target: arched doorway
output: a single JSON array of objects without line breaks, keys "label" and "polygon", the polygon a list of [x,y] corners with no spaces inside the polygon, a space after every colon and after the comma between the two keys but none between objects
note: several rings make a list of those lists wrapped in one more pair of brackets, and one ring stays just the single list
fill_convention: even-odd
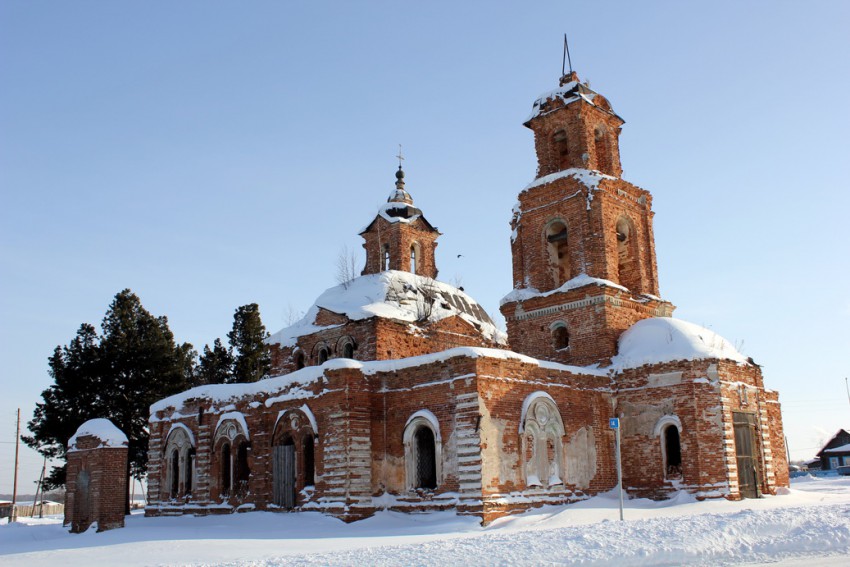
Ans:
[{"label": "arched doorway", "polygon": [[281,439],[280,444],[275,445],[273,449],[273,504],[288,509],[294,508],[296,500],[296,454],[294,441],[292,437],[288,435]]}]

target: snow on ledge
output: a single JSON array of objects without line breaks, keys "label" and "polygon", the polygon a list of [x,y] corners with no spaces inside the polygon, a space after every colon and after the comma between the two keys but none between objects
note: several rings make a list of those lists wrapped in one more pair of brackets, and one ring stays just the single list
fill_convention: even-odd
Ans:
[{"label": "snow on ledge", "polygon": [[577,276],[569,280],[558,288],[545,292],[541,292],[534,288],[519,288],[515,289],[510,292],[500,300],[500,306],[512,302],[524,301],[538,297],[546,297],[559,292],[565,292],[588,285],[595,285],[609,287],[628,292],[628,288],[609,280],[588,276],[586,273],[582,273]]},{"label": "snow on ledge", "polygon": [[542,185],[548,184],[565,177],[572,177],[587,187],[592,190],[597,190],[600,183],[604,180],[616,180],[616,177],[602,173],[596,170],[590,170],[582,168],[570,168],[553,173],[537,178],[527,185],[521,193]]},{"label": "snow on ledge", "polygon": [[638,321],[623,333],[619,340],[618,353],[612,360],[611,369],[616,370],[639,367],[644,365],[684,360],[720,359],[733,361],[742,364],[748,363],[748,359],[736,349],[732,343],[713,331],[692,323],[670,317],[656,317]]},{"label": "snow on ledge", "polygon": [[327,370],[346,369],[358,369],[365,375],[397,371],[460,357],[515,360],[549,370],[602,377],[609,375],[607,370],[561,364],[556,362],[540,360],[508,350],[477,347],[457,347],[440,352],[399,359],[375,361],[357,361],[349,359],[332,359],[320,366],[309,366],[294,372],[251,383],[222,384],[199,386],[156,402],[150,406],[150,422],[164,421],[168,418],[158,418],[154,415],[171,407],[179,410],[190,400],[204,400],[204,403],[220,404],[237,401],[249,396],[265,396],[264,404],[267,408],[278,402],[309,399],[317,396],[305,387],[321,380]]},{"label": "snow on ledge", "polygon": [[98,418],[85,421],[68,441],[68,452],[78,451],[76,444],[78,437],[91,436],[98,439],[102,442],[97,448],[119,448],[128,446],[128,437],[108,419],[102,418]]}]

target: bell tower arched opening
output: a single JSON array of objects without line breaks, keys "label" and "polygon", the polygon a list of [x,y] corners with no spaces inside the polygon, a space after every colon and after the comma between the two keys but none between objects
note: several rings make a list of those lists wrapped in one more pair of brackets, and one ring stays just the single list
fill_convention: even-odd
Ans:
[{"label": "bell tower arched opening", "polygon": [[554,288],[561,286],[572,277],[571,269],[567,227],[564,222],[560,220],[556,220],[547,225],[545,236],[550,269]]}]

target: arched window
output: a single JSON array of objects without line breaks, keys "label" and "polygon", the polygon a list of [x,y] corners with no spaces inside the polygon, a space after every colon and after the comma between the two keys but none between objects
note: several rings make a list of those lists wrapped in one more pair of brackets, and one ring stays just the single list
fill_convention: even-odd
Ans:
[{"label": "arched window", "polygon": [[618,283],[635,293],[641,292],[641,287],[640,282],[641,280],[639,263],[637,259],[637,243],[635,237],[635,232],[633,223],[625,216],[620,216],[617,221],[615,226],[617,243],[617,261]]},{"label": "arched window", "polygon": [[553,346],[554,350],[562,350],[569,347],[569,334],[565,323],[560,321],[553,324],[550,328],[552,336]]},{"label": "arched window", "polygon": [[610,173],[611,169],[611,163],[610,150],[607,129],[606,131],[605,127],[600,125],[594,132],[594,149],[597,161],[597,169],[603,173]]},{"label": "arched window", "polygon": [[525,457],[524,470],[527,487],[551,487],[563,484],[563,445],[564,429],[562,420],[554,400],[544,392],[535,392],[527,397],[523,404],[520,431],[523,447],[521,454]]},{"label": "arched window", "polygon": [[382,257],[383,265],[383,271],[390,270],[390,256],[389,245],[385,244],[383,247]]},{"label": "arched window", "polygon": [[336,345],[336,351],[341,358],[353,359],[354,357],[355,345],[353,339],[349,336],[345,336],[340,338]]},{"label": "arched window", "polygon": [[409,490],[432,490],[437,488],[440,482],[441,472],[441,441],[438,424],[435,415],[427,410],[421,410],[410,417],[404,430],[403,443],[404,441],[407,485]]},{"label": "arched window", "polygon": [[237,418],[228,418],[226,413],[216,429],[213,446],[219,462],[219,496],[226,498],[232,496],[242,497],[247,493],[250,474],[249,463],[249,442],[248,433],[244,428],[244,421]]},{"label": "arched window", "polygon": [[328,359],[328,349],[324,346],[319,348],[317,358],[318,364],[320,365],[327,361]]},{"label": "arched window", "polygon": [[571,271],[567,228],[563,221],[557,220],[547,225],[545,237],[546,237],[550,267],[555,288],[559,287],[571,278]]},{"label": "arched window", "polygon": [[294,359],[296,370],[304,368],[305,365],[304,352],[299,350],[294,354]]},{"label": "arched window", "polygon": [[663,473],[665,479],[670,480],[682,479],[682,459],[681,442],[680,438],[682,429],[681,421],[676,415],[664,415],[656,424],[654,430],[655,435],[660,438],[661,446]]},{"label": "arched window", "polygon": [[553,135],[553,143],[555,155],[555,159],[559,170],[563,170],[569,168],[569,158],[568,139],[566,131],[563,129],[558,129]]},{"label": "arched window", "polygon": [[418,245],[415,243],[410,246],[410,272],[416,275],[418,266]]},{"label": "arched window", "polygon": [[172,498],[182,497],[192,492],[192,479],[194,472],[194,443],[191,431],[182,424],[175,424],[167,436],[164,451],[166,462],[164,467],[165,475],[163,486],[167,491],[167,497]]}]

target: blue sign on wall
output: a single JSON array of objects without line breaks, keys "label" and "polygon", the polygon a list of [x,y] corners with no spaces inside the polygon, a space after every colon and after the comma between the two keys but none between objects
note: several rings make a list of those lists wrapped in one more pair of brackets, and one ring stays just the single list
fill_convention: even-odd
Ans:
[{"label": "blue sign on wall", "polygon": [[617,418],[609,418],[609,427],[612,429],[619,429],[619,419]]}]

